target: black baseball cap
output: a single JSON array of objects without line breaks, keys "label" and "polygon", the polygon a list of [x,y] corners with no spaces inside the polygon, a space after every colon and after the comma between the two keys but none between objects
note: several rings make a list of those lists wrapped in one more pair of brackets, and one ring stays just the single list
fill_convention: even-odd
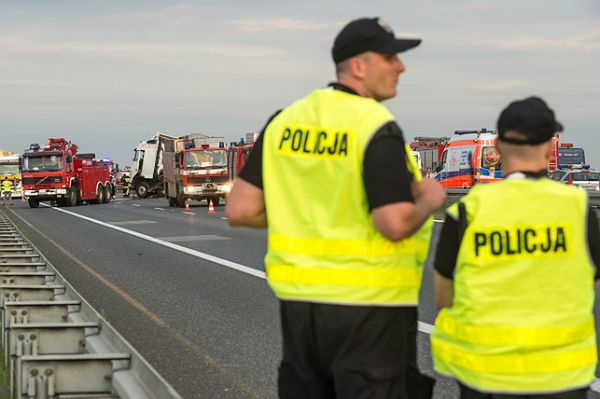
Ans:
[{"label": "black baseball cap", "polygon": [[408,50],[417,46],[421,43],[421,39],[396,38],[391,28],[384,21],[379,18],[361,18],[350,22],[340,31],[335,40],[332,50],[332,56],[335,63],[338,63],[361,53],[368,51],[372,51],[384,54],[396,54]]},{"label": "black baseball cap", "polygon": [[[541,98],[533,96],[525,99],[512,102],[501,112],[497,124],[499,139],[505,142],[515,144],[527,144],[531,145],[540,144],[549,140],[553,137],[555,133],[563,131],[563,126],[555,118],[554,113]],[[506,131],[514,131],[523,135],[525,139],[519,139],[512,137],[506,137]]]}]

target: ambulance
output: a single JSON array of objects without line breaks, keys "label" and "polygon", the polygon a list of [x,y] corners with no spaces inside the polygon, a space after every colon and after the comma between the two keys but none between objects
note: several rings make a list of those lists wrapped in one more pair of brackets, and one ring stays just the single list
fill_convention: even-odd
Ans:
[{"label": "ambulance", "polygon": [[498,182],[502,177],[500,156],[495,147],[495,142],[498,132],[485,129],[479,130],[457,130],[448,142],[442,153],[439,165],[436,170],[435,179],[446,188],[462,188],[467,189],[477,184]]}]

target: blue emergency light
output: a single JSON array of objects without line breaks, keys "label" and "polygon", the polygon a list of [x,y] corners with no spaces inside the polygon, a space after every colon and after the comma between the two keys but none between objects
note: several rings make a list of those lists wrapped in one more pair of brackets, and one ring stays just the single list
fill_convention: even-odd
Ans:
[{"label": "blue emergency light", "polygon": [[225,148],[225,143],[221,141],[220,143],[219,141],[219,148]]},{"label": "blue emergency light", "polygon": [[486,128],[482,128],[479,130],[457,130],[453,133],[460,135],[469,134],[476,134],[492,132]]}]

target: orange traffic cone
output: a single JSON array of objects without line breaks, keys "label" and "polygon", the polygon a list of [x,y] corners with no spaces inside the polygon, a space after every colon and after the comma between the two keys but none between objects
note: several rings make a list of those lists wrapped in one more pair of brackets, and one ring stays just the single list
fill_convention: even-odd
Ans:
[{"label": "orange traffic cone", "polygon": [[208,214],[214,214],[216,213],[212,199],[210,199],[209,202]]},{"label": "orange traffic cone", "polygon": [[185,200],[185,210],[188,211],[190,210],[190,208],[188,200]]}]

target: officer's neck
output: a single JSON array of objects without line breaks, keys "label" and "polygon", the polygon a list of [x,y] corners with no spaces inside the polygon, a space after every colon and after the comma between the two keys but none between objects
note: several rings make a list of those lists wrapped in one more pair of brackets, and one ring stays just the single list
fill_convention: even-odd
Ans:
[{"label": "officer's neck", "polygon": [[515,172],[530,172],[535,173],[547,168],[548,162],[546,158],[532,159],[527,160],[516,158],[502,158],[502,174],[505,176]]},{"label": "officer's neck", "polygon": [[372,98],[372,94],[371,96],[369,91],[360,80],[354,78],[348,74],[343,74],[338,77],[338,83],[351,89],[358,95],[362,97]]}]

